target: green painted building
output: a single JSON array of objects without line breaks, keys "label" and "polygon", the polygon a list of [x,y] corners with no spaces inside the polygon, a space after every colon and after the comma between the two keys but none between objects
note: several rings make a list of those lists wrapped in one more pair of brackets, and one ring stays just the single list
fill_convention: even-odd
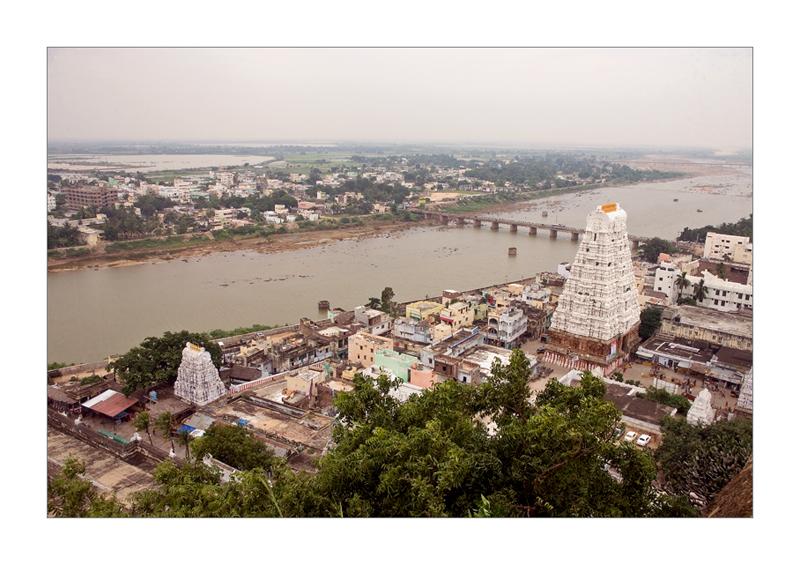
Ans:
[{"label": "green painted building", "polygon": [[410,369],[419,362],[419,358],[406,354],[397,352],[390,349],[380,349],[376,351],[374,358],[374,365],[384,371],[392,373],[406,383],[410,381]]}]

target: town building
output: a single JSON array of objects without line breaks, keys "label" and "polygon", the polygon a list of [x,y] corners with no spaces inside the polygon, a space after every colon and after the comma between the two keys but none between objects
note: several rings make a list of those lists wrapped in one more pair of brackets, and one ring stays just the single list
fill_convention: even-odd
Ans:
[{"label": "town building", "polygon": [[[656,435],[661,433],[660,422],[667,416],[675,416],[677,409],[642,397],[647,391],[643,387],[618,382],[606,377],[601,377],[606,389],[604,399],[614,404],[617,409],[622,413],[621,421],[626,424],[639,430],[645,430]],[[583,377],[583,372],[573,369],[558,379],[561,384],[573,387],[580,386],[580,382]]]},{"label": "town building", "polygon": [[519,345],[527,330],[527,317],[523,311],[519,308],[508,306],[501,308],[496,308],[489,311],[487,320],[487,324],[484,330],[485,341],[490,344],[497,345],[510,349]]},{"label": "town building", "polygon": [[706,270],[699,276],[690,275],[686,277],[690,284],[682,290],[681,296],[688,297],[693,297],[696,287],[702,282],[707,291],[703,299],[697,300],[697,304],[705,307],[727,312],[745,309],[753,309],[753,291],[752,284],[743,284],[724,279]]},{"label": "town building", "polygon": [[458,302],[451,302],[449,305],[439,312],[439,320],[444,323],[452,327],[453,331],[473,325],[475,314],[474,308],[465,302]]},{"label": "town building", "polygon": [[48,213],[53,211],[56,207],[56,199],[54,195],[48,191],[47,196],[47,211]]},{"label": "town building", "polygon": [[403,353],[396,352],[391,349],[380,349],[375,352],[374,359],[374,364],[381,372],[388,372],[405,382],[410,382],[410,370],[419,364],[419,358]]},{"label": "town building", "polygon": [[676,371],[690,373],[704,378],[708,377],[737,386],[741,384],[746,372],[752,368],[752,352],[744,350],[738,350],[700,340],[690,340],[682,338],[677,338],[658,333],[647,340],[637,348],[636,355],[641,358],[666,367]]},{"label": "town building", "polygon": [[402,317],[394,320],[392,333],[396,338],[422,344],[429,344],[433,342],[432,333],[432,328],[429,322],[407,317]]},{"label": "town building", "polygon": [[550,303],[552,293],[550,289],[537,284],[532,284],[524,287],[522,294],[522,301],[531,306],[536,308],[543,309]]},{"label": "town building", "polygon": [[695,306],[685,305],[666,308],[662,314],[661,328],[660,332],[670,336],[694,340],[701,340],[735,349],[752,351],[752,311],[748,310],[737,312],[721,312]]},{"label": "town building", "polygon": [[706,237],[703,254],[705,258],[744,264],[752,264],[752,244],[749,237],[743,236],[737,236],[708,232]]},{"label": "town building", "polygon": [[182,360],[177,373],[177,379],[174,386],[175,396],[195,405],[203,406],[216,400],[226,394],[225,387],[213,362],[210,353],[200,346],[187,342],[182,354]]},{"label": "town building", "polygon": [[374,335],[366,331],[362,330],[348,337],[348,361],[352,364],[364,368],[371,366],[375,363],[375,356],[376,352],[382,349],[393,349],[393,341],[391,338]]},{"label": "town building", "polygon": [[438,314],[444,309],[444,305],[440,303],[426,300],[422,300],[406,305],[406,317],[412,318],[418,320],[429,320]]},{"label": "town building", "polygon": [[392,322],[390,317],[385,313],[375,309],[367,308],[363,306],[359,306],[354,309],[354,319],[356,323],[359,323],[366,327],[371,334],[376,335],[383,335],[387,333],[391,330]]},{"label": "town building", "polygon": [[606,375],[618,369],[638,342],[639,305],[635,287],[630,247],[626,225],[627,214],[616,202],[596,207],[588,216],[586,230],[582,235],[577,253],[551,321],[545,359],[560,365],[580,369],[600,369]]},{"label": "town building", "polygon": [[80,209],[86,207],[94,207],[98,209],[109,207],[113,207],[117,199],[117,191],[101,185],[67,185],[62,188],[62,192],[65,197],[65,204],[67,208],[74,209]]}]

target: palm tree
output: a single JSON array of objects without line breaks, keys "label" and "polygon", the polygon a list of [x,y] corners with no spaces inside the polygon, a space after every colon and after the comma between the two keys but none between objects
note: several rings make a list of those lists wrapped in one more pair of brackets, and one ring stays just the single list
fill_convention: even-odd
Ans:
[{"label": "palm tree", "polygon": [[676,278],[675,283],[678,289],[678,294],[680,298],[682,292],[690,283],[687,277],[687,272],[681,272],[681,274]]},{"label": "palm tree", "polygon": [[172,417],[171,412],[166,411],[158,415],[156,419],[154,427],[161,433],[164,438],[169,440],[173,451],[174,451],[174,443],[172,437]]},{"label": "palm tree", "polygon": [[705,285],[703,279],[699,279],[701,280],[694,286],[694,297],[697,302],[702,303],[703,299],[708,295],[708,289]]},{"label": "palm tree", "polygon": [[150,419],[150,415],[149,411],[145,411],[139,412],[134,419],[133,424],[135,429],[140,432],[144,430],[147,434],[151,445],[153,444],[152,437],[150,431],[151,424]]},{"label": "palm tree", "polygon": [[178,436],[180,444],[184,446],[186,453],[186,461],[189,462],[191,461],[190,443],[192,439],[188,430],[183,429],[179,431]]}]

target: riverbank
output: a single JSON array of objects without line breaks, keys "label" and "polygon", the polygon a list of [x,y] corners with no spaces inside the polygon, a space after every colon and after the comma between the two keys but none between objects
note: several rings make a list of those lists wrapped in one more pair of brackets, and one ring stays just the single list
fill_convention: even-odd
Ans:
[{"label": "riverbank", "polygon": [[342,226],[333,229],[306,231],[292,231],[272,234],[267,237],[259,236],[236,236],[224,239],[188,238],[178,246],[169,245],[118,250],[105,249],[91,254],[59,258],[48,257],[48,273],[88,269],[113,268],[197,257],[216,253],[248,250],[263,253],[273,253],[303,249],[345,240],[354,240],[403,231],[413,227],[430,224],[431,222],[392,220],[372,222],[366,224]]}]

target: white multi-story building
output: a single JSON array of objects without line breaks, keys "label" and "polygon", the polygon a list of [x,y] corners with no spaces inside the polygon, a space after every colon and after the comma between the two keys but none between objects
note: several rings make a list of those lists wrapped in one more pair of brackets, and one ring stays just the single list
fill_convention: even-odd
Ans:
[{"label": "white multi-story building", "polygon": [[538,284],[533,284],[525,287],[522,293],[522,298],[525,303],[533,307],[539,308],[543,308],[550,302],[551,290]]},{"label": "white multi-story building", "polygon": [[682,290],[681,296],[689,298],[693,297],[697,286],[702,279],[704,285],[708,290],[703,299],[697,301],[697,305],[723,311],[734,311],[744,309],[752,309],[753,303],[753,294],[752,284],[743,284],[723,279],[705,270],[701,276],[688,275],[687,280],[691,283]]},{"label": "white multi-story building", "polygon": [[678,298],[677,280],[681,273],[677,266],[672,263],[666,262],[662,262],[656,270],[653,286],[654,290],[665,294],[670,304],[674,304]]},{"label": "white multi-story building", "polygon": [[47,193],[47,209],[48,213],[56,209],[56,201],[55,196],[51,193]]},{"label": "white multi-story building", "polygon": [[234,172],[220,171],[215,175],[218,182],[228,188],[232,187],[236,181],[236,175]]},{"label": "white multi-story building", "polygon": [[752,264],[752,245],[749,238],[744,236],[737,236],[708,232],[706,237],[703,256],[707,258],[738,263],[748,264]]},{"label": "white multi-story building", "polygon": [[498,344],[506,348],[511,348],[517,346],[520,339],[527,330],[527,317],[521,309],[513,307],[507,307],[503,308],[497,308],[490,311],[487,318],[487,326],[485,330],[485,336],[488,342],[494,344]]}]

